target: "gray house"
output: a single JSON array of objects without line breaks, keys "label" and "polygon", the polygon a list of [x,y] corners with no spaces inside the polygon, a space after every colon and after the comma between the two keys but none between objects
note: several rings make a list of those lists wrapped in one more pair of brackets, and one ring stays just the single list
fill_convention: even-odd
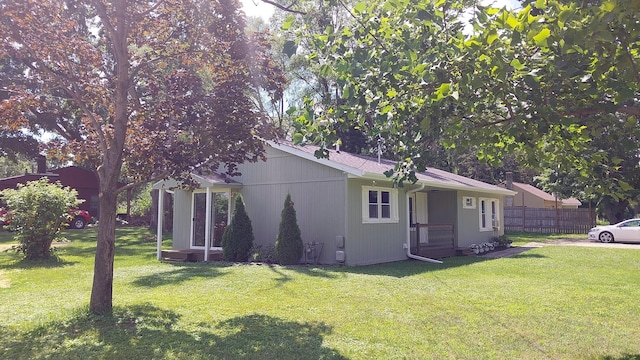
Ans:
[{"label": "gray house", "polygon": [[[252,221],[256,245],[274,245],[284,200],[288,193],[292,195],[303,240],[314,253],[314,262],[325,264],[366,265],[414,258],[428,261],[453,255],[475,243],[485,242],[504,233],[502,225],[504,200],[506,195],[514,195],[514,191],[432,168],[417,175],[418,182],[394,189],[391,181],[382,173],[394,167],[394,162],[333,150],[329,150],[329,158],[318,159],[314,156],[317,146],[296,146],[289,142],[267,142],[265,162],[242,164],[239,169],[241,176],[226,178],[218,175],[202,176],[193,174],[193,179],[201,186],[193,191],[179,189],[174,180],[160,181],[153,186],[163,194],[168,191],[174,194],[173,251],[202,251],[204,260],[212,259],[210,254],[221,251],[220,242],[222,231],[230,219],[232,199],[238,193],[242,194],[248,214]],[[161,258],[162,231],[158,231],[158,258]]]}]

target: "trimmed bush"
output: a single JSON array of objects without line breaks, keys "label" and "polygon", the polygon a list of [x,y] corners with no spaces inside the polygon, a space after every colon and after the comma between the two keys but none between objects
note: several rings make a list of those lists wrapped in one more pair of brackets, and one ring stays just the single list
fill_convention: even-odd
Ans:
[{"label": "trimmed bush", "polygon": [[246,212],[244,204],[240,195],[236,197],[235,207],[231,222],[225,229],[222,238],[223,258],[228,261],[239,262],[246,262],[249,256],[249,252],[253,245],[254,237],[251,221]]},{"label": "trimmed bush", "polygon": [[14,239],[20,243],[18,248],[28,260],[36,260],[47,259],[52,255],[51,244],[54,240],[60,240],[60,230],[67,225],[70,210],[75,208],[84,201],[77,198],[77,191],[68,187],[64,187],[59,183],[51,184],[45,177],[39,180],[29,182],[25,185],[19,183],[16,189],[6,189],[0,192],[4,202],[6,203],[11,214],[9,229],[17,232]]},{"label": "trimmed bush", "polygon": [[278,235],[276,239],[276,253],[278,260],[281,265],[291,265],[298,264],[303,254],[303,245],[300,228],[297,223],[296,213],[294,208],[294,204],[291,200],[290,194],[288,194],[285,200],[283,209],[281,213],[281,222],[280,222]]}]

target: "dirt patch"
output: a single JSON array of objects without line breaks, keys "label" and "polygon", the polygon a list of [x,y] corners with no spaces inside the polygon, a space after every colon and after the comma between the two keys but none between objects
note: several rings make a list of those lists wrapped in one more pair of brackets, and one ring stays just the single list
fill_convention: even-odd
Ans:
[{"label": "dirt patch", "polygon": [[0,252],[5,251],[11,249],[12,246],[16,246],[18,244],[0,244]]},{"label": "dirt patch", "polygon": [[555,240],[546,242],[531,242],[524,245],[525,246],[533,246],[537,247],[544,246],[569,246],[592,247],[617,248],[636,249],[640,250],[640,244],[632,243],[603,243],[596,241],[585,239],[578,240],[572,239],[559,239]]},{"label": "dirt patch", "polygon": [[480,257],[493,258],[498,258],[509,257],[520,254],[529,250],[546,246],[568,246],[591,247],[612,248],[635,249],[640,250],[640,244],[624,243],[603,243],[586,239],[577,240],[575,239],[560,239],[544,242],[530,242],[522,246],[517,246],[502,250],[490,252],[485,254],[479,255]]},{"label": "dirt patch", "polygon": [[52,242],[51,246],[61,247],[62,246],[67,246],[71,244],[71,242],[67,241],[63,242]]},{"label": "dirt patch", "polygon": [[520,254],[527,251],[535,248],[539,248],[541,246],[527,244],[524,246],[511,247],[506,249],[495,251],[480,255],[479,256],[487,258],[498,258],[509,257]]}]

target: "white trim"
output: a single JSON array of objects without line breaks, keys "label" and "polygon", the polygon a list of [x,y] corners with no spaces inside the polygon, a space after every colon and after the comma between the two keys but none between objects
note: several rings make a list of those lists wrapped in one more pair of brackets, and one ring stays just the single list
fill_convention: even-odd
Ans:
[{"label": "white trim", "polygon": [[211,230],[212,202],[212,196],[211,187],[206,187],[206,194],[205,217],[205,231],[204,238],[205,236],[204,253],[204,261],[207,262],[209,257],[209,249],[211,245]]},{"label": "white trim", "polygon": [[162,260],[162,250],[163,234],[164,200],[164,195],[165,189],[159,189],[158,196],[157,224],[157,239],[156,237],[157,243],[157,260]]},{"label": "white trim", "polygon": [[[492,198],[479,198],[478,201],[479,225],[479,231],[493,231],[500,228],[500,203],[498,199]],[[483,207],[485,211],[483,219]],[[483,221],[484,219],[484,227],[483,225]]]},{"label": "white trim", "polygon": [[[362,205],[362,222],[365,224],[378,223],[376,224],[385,223],[399,223],[398,200],[398,190],[394,188],[390,188],[367,186],[362,186],[362,197],[361,201]],[[377,191],[377,212],[378,216],[372,219],[369,214],[369,192],[372,191]],[[389,205],[389,218],[382,218],[382,210],[385,205]],[[382,192],[389,192],[389,199],[388,204],[382,202]]]},{"label": "white trim", "polygon": [[[218,246],[211,246],[212,236],[212,231],[215,231],[215,223],[211,223],[212,217],[214,197],[216,193],[227,195],[228,205],[227,225],[230,225],[231,211],[231,189],[229,188],[205,187],[207,188],[199,188],[195,189],[190,193],[192,194],[191,201],[191,209],[189,247],[191,249],[199,249],[203,250],[207,249],[207,245],[209,245],[209,251],[214,250],[222,250],[222,247]],[[195,194],[205,194],[205,246],[197,246],[193,245],[194,240],[195,212]],[[205,257],[208,257],[208,252],[205,250]]]}]

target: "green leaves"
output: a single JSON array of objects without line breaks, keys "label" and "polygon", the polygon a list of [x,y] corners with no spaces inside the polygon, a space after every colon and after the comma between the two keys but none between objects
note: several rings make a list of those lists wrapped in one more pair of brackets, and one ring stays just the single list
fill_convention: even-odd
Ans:
[{"label": "green leaves", "polygon": [[15,237],[20,243],[20,250],[28,260],[46,259],[51,256],[50,246],[52,242],[60,236],[61,229],[66,225],[69,211],[77,207],[83,200],[78,200],[76,190],[64,187],[58,183],[49,183],[47,177],[40,180],[19,184],[17,189],[6,189],[0,192],[3,200],[12,214],[10,228],[17,232]]},{"label": "green leaves", "polygon": [[547,47],[548,46],[547,41],[551,33],[549,29],[545,28],[541,30],[540,31],[540,32],[534,36],[533,37],[537,46],[543,47]]}]

